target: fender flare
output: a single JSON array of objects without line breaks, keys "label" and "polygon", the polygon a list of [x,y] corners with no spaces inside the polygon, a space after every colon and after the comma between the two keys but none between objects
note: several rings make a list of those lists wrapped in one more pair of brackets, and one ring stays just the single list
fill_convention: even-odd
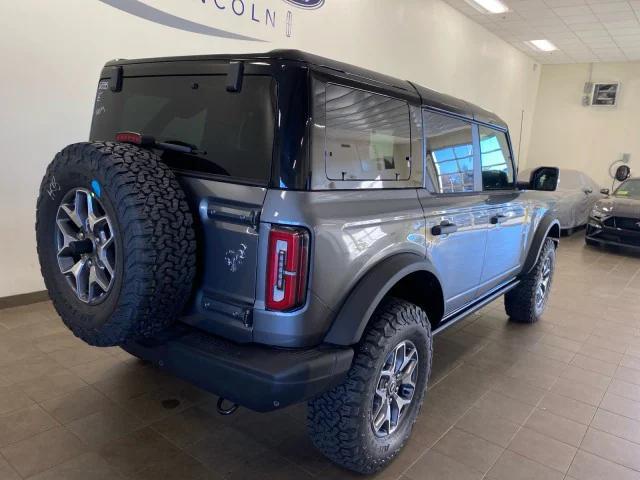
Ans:
[{"label": "fender flare", "polygon": [[426,271],[437,277],[433,267],[424,257],[411,253],[400,253],[387,258],[379,262],[361,278],[347,297],[337,314],[325,338],[325,342],[337,345],[352,345],[358,343],[370,319],[380,302],[396,283],[409,274],[419,271]]},{"label": "fender flare", "polygon": [[548,211],[543,217],[538,225],[521,272],[521,274],[527,274],[532,270],[537,262],[543,247],[546,238],[550,236],[551,230],[556,226],[558,230],[558,237],[551,236],[551,238],[558,246],[561,226],[558,219],[552,211]]}]

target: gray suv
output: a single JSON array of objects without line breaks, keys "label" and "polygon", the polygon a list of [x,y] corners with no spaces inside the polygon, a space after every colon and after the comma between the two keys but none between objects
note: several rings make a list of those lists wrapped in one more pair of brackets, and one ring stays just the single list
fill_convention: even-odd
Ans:
[{"label": "gray suv", "polygon": [[355,471],[371,474],[389,463],[407,441],[424,399],[432,362],[432,336],[502,295],[511,321],[531,323],[539,319],[549,297],[560,227],[552,208],[525,182],[518,182],[507,124],[494,115],[469,103],[394,78],[297,51],[274,51],[266,54],[209,56],[111,61],[103,68],[98,86],[89,141],[64,148],[47,168],[37,205],[37,244],[42,273],[55,308],[74,334],[94,346],[118,346],[220,396],[219,411],[229,414],[239,405],[265,412],[308,400],[308,429],[315,445],[333,461]]}]

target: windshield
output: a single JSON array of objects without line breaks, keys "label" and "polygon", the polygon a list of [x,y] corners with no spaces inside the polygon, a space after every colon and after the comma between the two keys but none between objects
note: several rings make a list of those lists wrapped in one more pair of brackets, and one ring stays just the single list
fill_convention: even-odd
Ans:
[{"label": "windshield", "polygon": [[640,199],[640,179],[632,179],[624,182],[617,188],[613,194],[615,197],[626,198]]},{"label": "windshield", "polygon": [[96,100],[91,136],[93,140],[114,140],[117,133],[129,131],[151,136],[158,142],[162,142],[193,146],[197,151],[193,153],[182,153],[174,151],[161,152],[164,161],[173,168],[204,173],[264,186],[269,182],[274,138],[276,110],[276,83],[271,76],[244,76],[240,92],[230,92],[226,91],[226,76],[222,75],[204,76],[124,77],[122,91],[115,93],[104,87],[105,82],[100,83]]}]

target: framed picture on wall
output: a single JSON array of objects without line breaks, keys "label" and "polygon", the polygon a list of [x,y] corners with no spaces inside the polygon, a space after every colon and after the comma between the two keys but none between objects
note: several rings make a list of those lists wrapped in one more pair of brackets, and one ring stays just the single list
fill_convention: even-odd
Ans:
[{"label": "framed picture on wall", "polygon": [[620,82],[611,82],[609,83],[594,83],[591,100],[591,106],[616,106],[619,92],[620,90]]}]

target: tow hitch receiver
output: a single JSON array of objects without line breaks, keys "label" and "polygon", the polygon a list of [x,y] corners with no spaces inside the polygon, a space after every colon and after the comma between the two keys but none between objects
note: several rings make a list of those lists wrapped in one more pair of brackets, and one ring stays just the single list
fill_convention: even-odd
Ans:
[{"label": "tow hitch receiver", "polygon": [[220,415],[227,416],[231,415],[236,412],[239,407],[236,403],[227,402],[231,405],[227,408],[224,407],[224,404],[227,400],[221,397],[220,397],[217,402],[217,410]]}]

